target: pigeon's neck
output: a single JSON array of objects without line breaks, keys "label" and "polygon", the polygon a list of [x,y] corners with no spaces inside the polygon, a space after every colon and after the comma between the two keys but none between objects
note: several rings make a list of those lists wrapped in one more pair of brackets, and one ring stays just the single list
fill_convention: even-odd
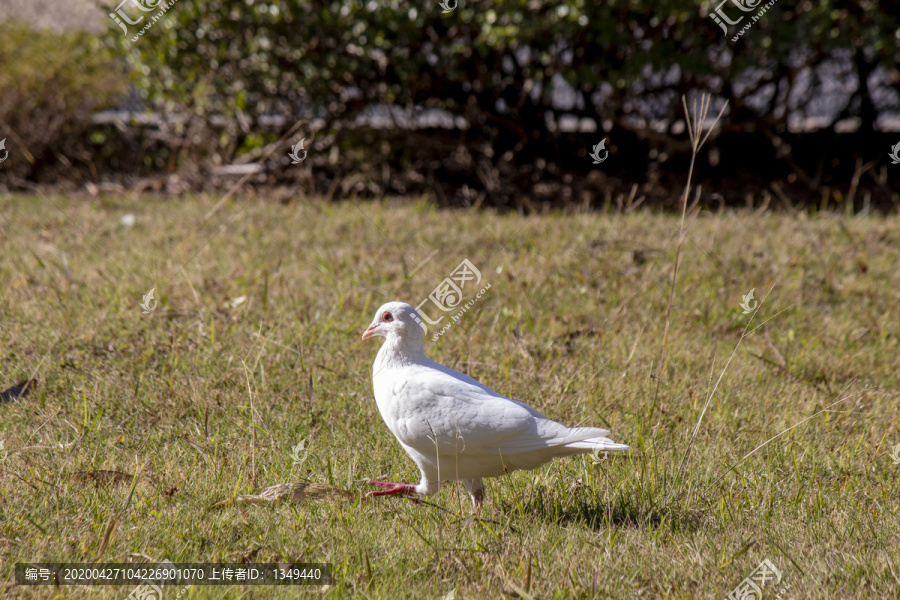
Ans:
[{"label": "pigeon's neck", "polygon": [[378,353],[373,367],[375,373],[385,369],[421,364],[427,360],[424,353],[423,343],[421,339],[404,339],[394,335],[389,335],[385,340]]}]

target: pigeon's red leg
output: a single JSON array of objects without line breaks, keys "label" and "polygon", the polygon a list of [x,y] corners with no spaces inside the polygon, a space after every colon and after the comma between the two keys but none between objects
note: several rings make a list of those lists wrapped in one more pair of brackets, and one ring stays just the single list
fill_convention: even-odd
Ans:
[{"label": "pigeon's red leg", "polygon": [[385,488],[391,488],[400,485],[409,485],[407,484],[402,484],[393,482],[379,481],[366,478],[364,480],[367,484]]},{"label": "pigeon's red leg", "polygon": [[415,485],[399,483],[378,481],[366,479],[367,484],[384,488],[382,491],[368,492],[367,496],[373,496],[394,495],[398,494],[407,495],[415,494]]}]

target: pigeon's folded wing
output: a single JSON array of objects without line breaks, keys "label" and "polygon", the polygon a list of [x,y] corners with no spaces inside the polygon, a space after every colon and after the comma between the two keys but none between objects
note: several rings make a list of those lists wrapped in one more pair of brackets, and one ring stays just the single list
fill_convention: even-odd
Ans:
[{"label": "pigeon's folded wing", "polygon": [[610,432],[597,428],[569,428],[552,420],[528,405],[500,395],[466,375],[435,363],[415,368],[415,372],[405,379],[402,391],[398,390],[401,400],[398,436],[402,442],[422,452],[434,452],[436,443],[441,447],[441,453],[450,449],[467,454],[513,454],[529,452],[555,446],[593,448],[592,439],[602,440]]}]

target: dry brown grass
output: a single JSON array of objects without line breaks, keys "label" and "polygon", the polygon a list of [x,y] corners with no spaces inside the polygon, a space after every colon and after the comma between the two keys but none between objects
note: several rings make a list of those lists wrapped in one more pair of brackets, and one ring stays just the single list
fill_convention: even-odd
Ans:
[{"label": "dry brown grass", "polygon": [[[0,336],[2,389],[33,376],[40,381],[34,395],[0,407],[0,554],[7,583],[16,562],[169,559],[173,561],[306,560],[332,563],[338,583],[323,596],[439,598],[456,588],[456,599],[495,597],[514,592],[539,598],[722,598],[767,556],[780,568],[795,598],[894,598],[898,587],[898,468],[888,455],[898,433],[898,219],[745,213],[688,213],[657,408],[652,403],[679,226],[678,217],[654,214],[556,214],[527,218],[488,212],[436,211],[426,204],[405,202],[277,205],[239,196],[202,223],[216,199],[0,197]],[[368,377],[377,346],[358,339],[380,303],[395,298],[418,304],[465,257],[480,269],[491,290],[436,342],[426,341],[427,354],[567,423],[606,426],[634,452],[594,465],[589,458],[563,460],[541,469],[489,481],[483,520],[473,520],[466,496],[451,485],[430,500],[450,512],[399,500],[306,502],[207,510],[217,502],[290,481],[308,481],[363,491],[363,476],[413,481],[418,472],[380,420]],[[5,583],[2,596],[124,598],[130,588],[24,588]],[[738,302],[753,287],[762,303],[702,419],[689,458],[685,454],[711,388],[749,323]],[[296,597],[296,589],[192,587],[183,598]],[[292,465],[291,448],[304,438],[311,449],[301,469]],[[154,285],[160,306],[145,316],[137,304]],[[141,477],[72,477],[93,471],[116,471]],[[133,229],[118,222],[126,211],[137,215]],[[803,422],[748,457],[742,458],[778,433]]]}]

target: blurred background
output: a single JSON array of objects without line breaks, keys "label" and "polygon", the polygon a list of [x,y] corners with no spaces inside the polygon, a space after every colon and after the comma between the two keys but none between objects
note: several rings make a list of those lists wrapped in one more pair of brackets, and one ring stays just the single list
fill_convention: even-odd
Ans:
[{"label": "blurred background", "polygon": [[[647,0],[482,1],[478,0],[329,2],[298,0],[127,0],[121,4],[92,0],[0,0],[0,136],[9,155],[0,166],[0,191],[23,191],[42,187],[98,193],[128,190],[169,195],[231,188],[238,182],[287,203],[307,193],[330,198],[426,195],[441,206],[498,206],[528,213],[551,207],[678,207],[691,155],[681,96],[691,105],[704,91],[712,95],[709,124],[728,102],[718,128],[701,151],[695,176],[701,205],[833,208],[850,212],[893,211],[900,205],[900,165],[891,161],[900,143],[900,1],[799,2]],[[296,166],[287,154],[301,139],[308,157]],[[601,141],[608,157],[597,165],[588,155]]]}]

